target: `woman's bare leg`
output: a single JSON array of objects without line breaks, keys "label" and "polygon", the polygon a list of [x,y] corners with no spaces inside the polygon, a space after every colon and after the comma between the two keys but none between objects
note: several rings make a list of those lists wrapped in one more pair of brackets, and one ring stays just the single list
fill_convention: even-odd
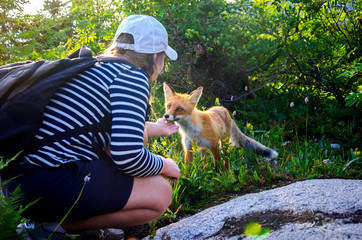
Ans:
[{"label": "woman's bare leg", "polygon": [[158,218],[166,211],[172,200],[172,188],[170,184],[166,179],[159,175],[145,178],[135,178],[133,188],[129,199],[126,205],[121,211],[94,217],[79,221],[63,223],[62,227],[69,231],[80,231],[89,229],[112,228],[119,228],[138,225],[147,223]]}]

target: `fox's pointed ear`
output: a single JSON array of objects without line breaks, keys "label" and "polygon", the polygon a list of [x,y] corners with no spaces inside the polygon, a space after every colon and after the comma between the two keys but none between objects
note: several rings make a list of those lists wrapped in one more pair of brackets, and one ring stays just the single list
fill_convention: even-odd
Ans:
[{"label": "fox's pointed ear", "polygon": [[192,92],[190,94],[190,98],[191,102],[197,104],[202,94],[203,88],[204,87],[200,87],[198,88]]},{"label": "fox's pointed ear", "polygon": [[163,86],[164,94],[166,101],[169,97],[170,98],[174,95],[174,91],[170,86],[165,83],[167,82],[163,82]]}]

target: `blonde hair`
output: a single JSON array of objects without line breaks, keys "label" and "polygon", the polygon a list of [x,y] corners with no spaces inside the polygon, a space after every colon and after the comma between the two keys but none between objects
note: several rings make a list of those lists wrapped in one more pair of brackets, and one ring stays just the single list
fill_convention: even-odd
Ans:
[{"label": "blonde hair", "polygon": [[[149,78],[152,76],[155,70],[154,68],[155,62],[152,54],[138,53],[133,50],[125,49],[116,46],[115,44],[111,43],[108,47],[103,53],[103,55],[110,56],[123,56],[125,57],[132,63],[136,66],[144,70]],[[134,39],[132,35],[126,33],[122,33],[115,42],[119,43],[123,43],[134,44]],[[161,54],[158,53],[156,58],[160,57]],[[162,54],[164,54],[163,51]]]}]

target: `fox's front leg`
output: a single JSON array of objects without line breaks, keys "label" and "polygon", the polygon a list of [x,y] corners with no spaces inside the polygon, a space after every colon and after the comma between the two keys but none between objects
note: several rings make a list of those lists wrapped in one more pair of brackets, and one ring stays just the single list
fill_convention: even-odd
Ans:
[{"label": "fox's front leg", "polygon": [[221,158],[219,148],[219,147],[216,143],[216,146],[212,146],[211,149],[210,149],[214,159],[215,170],[216,172],[220,172],[220,168],[219,165],[221,162]]},{"label": "fox's front leg", "polygon": [[207,149],[202,147],[199,147],[200,158],[203,159],[205,159],[203,158],[207,155],[206,154]]},{"label": "fox's front leg", "polygon": [[185,163],[188,164],[188,163],[193,161],[193,153],[191,152],[192,148],[192,140],[189,140],[191,139],[185,137],[185,138],[181,139],[183,140],[182,142],[185,153]]},{"label": "fox's front leg", "polygon": [[193,161],[193,153],[190,151],[185,150],[185,163],[188,164],[188,163]]}]

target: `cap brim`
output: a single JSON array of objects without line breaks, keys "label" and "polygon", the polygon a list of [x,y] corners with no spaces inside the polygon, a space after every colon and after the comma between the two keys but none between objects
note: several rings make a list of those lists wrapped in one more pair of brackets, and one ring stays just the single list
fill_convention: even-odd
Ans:
[{"label": "cap brim", "polygon": [[168,57],[172,60],[176,60],[178,57],[178,55],[176,51],[169,46],[168,46],[166,51],[165,52]]}]

